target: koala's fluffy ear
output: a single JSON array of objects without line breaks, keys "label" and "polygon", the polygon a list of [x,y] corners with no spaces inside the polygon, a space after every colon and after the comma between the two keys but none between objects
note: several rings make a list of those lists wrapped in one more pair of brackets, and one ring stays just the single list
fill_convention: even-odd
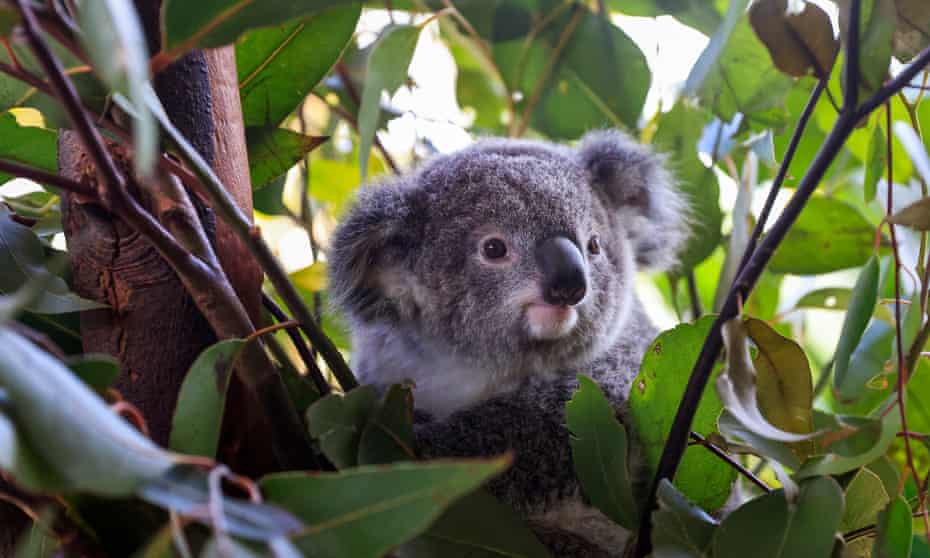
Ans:
[{"label": "koala's fluffy ear", "polygon": [[581,163],[587,171],[593,188],[598,192],[608,209],[620,212],[620,219],[634,247],[636,261],[641,267],[656,270],[664,270],[674,266],[688,232],[687,206],[665,166],[664,158],[618,131],[610,130],[589,133],[583,139],[577,153]]},{"label": "koala's fluffy ear", "polygon": [[330,293],[334,301],[351,316],[366,321],[378,318],[392,319],[414,312],[417,306],[415,295],[416,282],[410,269],[419,239],[417,220],[410,202],[409,189],[400,181],[363,188],[356,203],[334,233],[328,255],[328,266],[330,282]]}]

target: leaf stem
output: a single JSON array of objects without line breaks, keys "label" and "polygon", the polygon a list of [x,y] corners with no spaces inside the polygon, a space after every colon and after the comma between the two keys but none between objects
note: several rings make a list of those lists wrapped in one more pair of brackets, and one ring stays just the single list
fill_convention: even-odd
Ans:
[{"label": "leaf stem", "polygon": [[726,452],[708,440],[697,432],[691,431],[689,436],[700,445],[707,449],[737,471],[762,490],[767,493],[773,490],[753,473],[747,469]]},{"label": "leaf stem", "polygon": [[[313,356],[312,352],[299,332],[291,328],[287,328],[287,333],[301,358],[304,362],[307,368],[307,372],[320,394],[325,395],[331,392],[331,387],[326,381]],[[281,307],[269,296],[263,292],[262,295],[262,302],[265,308],[277,321],[282,323],[288,321],[289,318]]]}]

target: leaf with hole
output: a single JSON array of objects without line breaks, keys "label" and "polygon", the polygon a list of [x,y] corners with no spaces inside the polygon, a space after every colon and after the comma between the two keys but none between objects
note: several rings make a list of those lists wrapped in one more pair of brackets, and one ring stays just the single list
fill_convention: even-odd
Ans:
[{"label": "leaf with hole", "polygon": [[[671,429],[684,389],[714,318],[707,315],[693,324],[682,324],[660,334],[646,352],[641,364],[639,373],[630,390],[630,424],[645,453],[645,460],[651,474],[658,464],[662,449]],[[727,500],[736,471],[703,447],[692,446],[687,448],[674,480],[675,486],[693,502],[703,508],[712,511],[718,509]],[[706,390],[696,412],[692,430],[705,436],[715,431],[722,405],[713,390]],[[719,366],[714,374],[719,374]]]}]

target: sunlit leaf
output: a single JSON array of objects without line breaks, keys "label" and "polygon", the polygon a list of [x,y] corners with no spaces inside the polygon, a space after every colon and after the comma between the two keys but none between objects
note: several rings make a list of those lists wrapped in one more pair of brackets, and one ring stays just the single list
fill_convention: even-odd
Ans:
[{"label": "sunlit leaf", "polygon": [[[351,38],[360,14],[360,3],[347,1],[344,5],[332,8],[291,23],[247,32],[236,44],[236,62],[244,122],[247,127],[276,128],[294,111],[306,96],[323,78],[340,56]],[[261,186],[253,180],[253,187]],[[331,2],[334,7],[341,3]]]},{"label": "sunlit leaf", "polygon": [[[630,395],[630,424],[636,431],[636,437],[642,445],[650,471],[654,471],[669,433],[686,384],[714,318],[705,316],[694,324],[682,324],[661,334],[647,351],[641,365],[639,374],[632,384]],[[717,509],[726,501],[736,472],[704,448],[693,446],[687,448],[675,478],[675,486],[693,502],[703,508],[712,511]],[[706,436],[716,430],[716,423],[722,407],[714,391],[707,389],[697,410],[691,430]]]},{"label": "sunlit leaf", "polygon": [[359,154],[361,175],[364,180],[367,174],[367,164],[372,144],[375,136],[379,113],[382,91],[392,93],[406,81],[408,68],[419,37],[420,27],[405,25],[399,25],[388,29],[378,40],[369,58],[365,83],[358,115],[358,126],[360,141]]},{"label": "sunlit leaf", "polygon": [[195,48],[219,47],[233,42],[242,34],[251,29],[280,25],[298,17],[310,15],[332,7],[345,5],[343,0],[266,0],[258,3],[247,0],[212,0],[197,2],[188,2],[184,0],[167,0],[162,7],[163,27],[163,48],[169,59],[177,58],[188,50]]},{"label": "sunlit leaf", "polygon": [[879,513],[891,500],[880,477],[869,469],[863,467],[854,475],[845,488],[844,495],[846,506],[840,526],[841,530],[847,531],[874,524]]},{"label": "sunlit leaf", "polygon": [[310,265],[294,272],[290,274],[290,279],[297,287],[306,292],[313,293],[326,290],[328,284],[326,263],[322,261],[317,261]]},{"label": "sunlit leaf", "polygon": [[614,409],[596,383],[584,375],[578,375],[579,387],[565,407],[566,424],[571,434],[570,442],[575,470],[583,490],[592,504],[617,523],[629,529],[634,529],[638,522],[637,514],[638,506],[634,499],[628,461],[628,446],[626,432],[616,417]]},{"label": "sunlit leaf", "polygon": [[89,386],[99,393],[104,393],[112,384],[119,374],[119,361],[111,355],[103,354],[83,354],[69,359],[65,362],[70,370]]},{"label": "sunlit leaf", "polygon": [[873,126],[873,133],[869,143],[868,154],[868,159],[865,166],[864,191],[864,198],[866,202],[871,201],[875,198],[878,181],[882,178],[882,174],[885,168],[886,163],[885,159],[887,150],[887,140],[880,126]]},{"label": "sunlit leaf", "polygon": [[252,187],[256,189],[264,186],[285,173],[293,166],[303,159],[305,155],[320,145],[329,138],[310,136],[279,128],[253,128],[246,129],[249,167]]}]

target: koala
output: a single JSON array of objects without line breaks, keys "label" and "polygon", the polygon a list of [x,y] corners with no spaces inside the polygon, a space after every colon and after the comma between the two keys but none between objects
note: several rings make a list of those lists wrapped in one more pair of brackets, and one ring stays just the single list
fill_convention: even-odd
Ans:
[{"label": "koala", "polygon": [[527,518],[557,556],[609,556],[623,549],[623,533],[596,510],[585,505],[573,469],[563,407],[577,388],[577,373],[591,375],[621,413],[644,352],[657,333],[635,295],[633,283],[636,271],[669,269],[688,232],[686,205],[661,157],[617,131],[590,132],[575,149],[539,141],[487,139],[454,154],[434,157],[412,173],[364,189],[332,239],[329,260],[332,298],[346,313],[352,334],[354,367],[361,381],[382,386],[413,380],[417,444],[424,457],[478,457],[514,452],[514,467],[489,485],[492,492]]}]

